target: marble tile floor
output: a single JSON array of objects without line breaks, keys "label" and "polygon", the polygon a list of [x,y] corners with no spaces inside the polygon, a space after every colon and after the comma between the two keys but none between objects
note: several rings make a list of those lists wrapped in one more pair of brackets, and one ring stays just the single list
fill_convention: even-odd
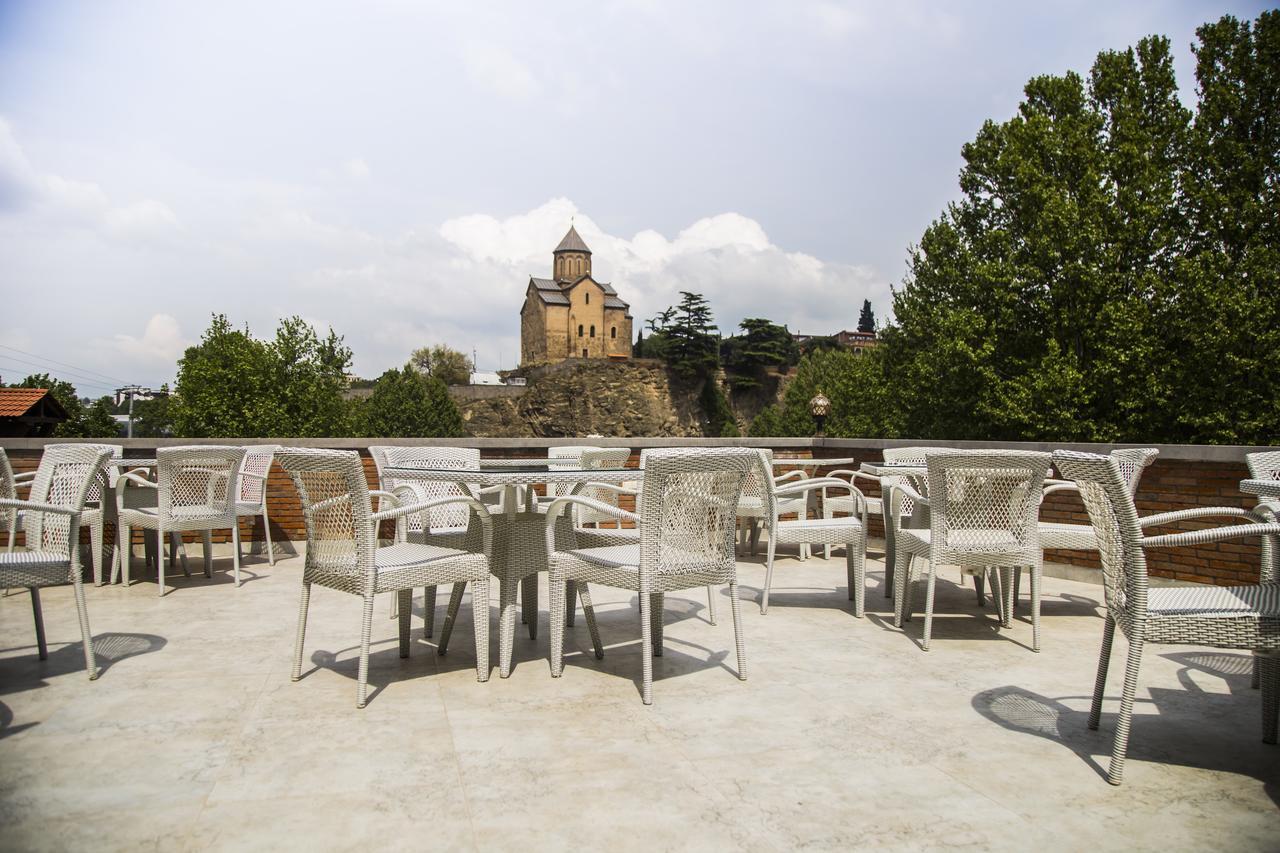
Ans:
[{"label": "marble tile floor", "polygon": [[[739,563],[750,680],[737,680],[727,590],[721,590],[718,625],[709,625],[704,593],[667,597],[665,655],[656,662],[653,707],[640,703],[639,625],[633,596],[600,588],[595,594],[607,656],[595,661],[581,617],[567,638],[564,678],[549,677],[545,586],[537,641],[519,628],[514,674],[503,681],[496,672],[496,588],[491,681],[476,683],[470,606],[465,603],[447,657],[421,635],[421,592],[416,596],[412,656],[399,659],[387,596],[378,605],[367,709],[354,705],[359,599],[319,588],[313,595],[302,681],[289,682],[301,559],[246,561],[242,589],[230,583],[230,559],[216,560],[214,579],[176,577],[171,593],[158,600],[153,579],[87,591],[102,675],[95,683],[85,677],[70,586],[44,591],[50,658],[37,661],[26,592],[0,597],[0,848],[13,850],[432,849],[782,850],[787,849],[1280,849],[1280,749],[1260,742],[1260,697],[1250,688],[1248,655],[1187,647],[1147,648],[1124,786],[1113,789],[1104,779],[1117,701],[1108,701],[1100,732],[1085,727],[1101,631],[1100,586],[1046,577],[1043,652],[1032,653],[1029,621],[1004,631],[951,572],[940,582],[933,648],[924,654],[916,643],[922,619],[895,631],[878,560],[868,563],[867,618],[855,620],[844,589],[844,556],[800,562],[792,551],[779,556],[769,615],[755,606],[764,566],[754,557]],[[1116,663],[1107,695],[1117,696],[1123,664]]]}]

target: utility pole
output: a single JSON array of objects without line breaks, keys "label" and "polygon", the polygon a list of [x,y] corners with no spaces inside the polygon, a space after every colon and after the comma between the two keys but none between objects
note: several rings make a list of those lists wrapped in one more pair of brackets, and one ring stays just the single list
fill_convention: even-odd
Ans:
[{"label": "utility pole", "polygon": [[136,385],[132,385],[116,389],[116,397],[118,406],[122,395],[127,396],[129,405],[128,412],[127,433],[126,437],[131,439],[133,436],[133,420],[134,416],[133,412],[134,400],[138,394],[144,394],[149,396],[153,396],[155,392],[151,389]]}]

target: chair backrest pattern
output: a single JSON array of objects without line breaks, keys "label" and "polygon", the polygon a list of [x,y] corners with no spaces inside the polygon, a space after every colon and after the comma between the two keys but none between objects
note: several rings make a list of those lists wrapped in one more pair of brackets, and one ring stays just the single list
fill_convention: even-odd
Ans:
[{"label": "chair backrest pattern", "polygon": [[276,453],[276,459],[293,481],[302,505],[307,537],[304,578],[322,573],[327,579],[346,578],[347,582],[342,588],[360,594],[374,583],[374,561],[377,544],[371,500],[362,462],[356,451],[296,449],[286,448]]},{"label": "chair backrest pattern", "polygon": [[[390,467],[455,470],[478,470],[480,466],[480,452],[478,448],[436,447],[430,446],[371,446],[369,450],[377,467],[382,490],[393,491],[399,485],[410,483],[427,499],[458,496],[474,497],[476,491],[474,487],[464,496],[455,483],[418,481],[394,477],[385,471]],[[419,534],[427,529],[436,530],[455,530],[468,527],[469,511],[465,505],[457,504],[428,510],[425,514],[415,514],[406,519],[407,531]]]},{"label": "chair backrest pattern", "polygon": [[1106,603],[1109,613],[1128,633],[1133,621],[1144,617],[1146,612],[1148,578],[1144,552],[1141,545],[1142,535],[1135,504],[1119,461],[1115,457],[1069,451],[1056,451],[1053,455],[1055,466],[1063,476],[1076,482],[1096,537],[1101,558]]},{"label": "chair backrest pattern", "polygon": [[642,574],[697,573],[726,578],[731,577],[735,568],[734,543],[738,503],[745,479],[759,465],[760,453],[750,448],[675,449],[645,451],[645,469],[639,509],[641,540],[640,570]]},{"label": "chair backrest pattern", "polygon": [[245,447],[244,460],[241,467],[241,474],[252,474],[257,476],[241,476],[240,481],[238,502],[248,504],[260,504],[264,498],[266,480],[275,454],[279,447],[275,445],[254,445]]},{"label": "chair backrest pattern", "polygon": [[[54,444],[46,446],[28,497],[33,502],[83,510],[88,494],[113,452],[111,446],[88,444]],[[78,538],[78,531],[72,531],[70,516],[32,512],[25,522],[28,546],[32,550],[57,553],[68,551],[73,538]]]},{"label": "chair backrest pattern", "polygon": [[1050,453],[1026,451],[939,450],[928,455],[926,461],[930,495],[931,523],[935,561],[963,565],[985,565],[991,563],[990,554],[1008,555],[1013,565],[1034,564],[1039,558],[1038,512],[1045,478],[1051,462]]},{"label": "chair backrest pattern", "polygon": [[1252,479],[1273,480],[1280,480],[1280,451],[1264,451],[1246,455],[1246,461]]},{"label": "chair backrest pattern", "polygon": [[159,449],[157,453],[158,475],[158,507],[165,526],[176,530],[181,524],[204,525],[215,523],[230,527],[236,524],[236,498],[239,493],[239,473],[245,453],[244,447],[218,446],[185,446]]}]

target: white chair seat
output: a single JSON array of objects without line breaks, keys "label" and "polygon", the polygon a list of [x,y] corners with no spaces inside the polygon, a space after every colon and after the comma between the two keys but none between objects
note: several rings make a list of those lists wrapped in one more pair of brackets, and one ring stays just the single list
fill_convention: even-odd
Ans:
[{"label": "white chair seat", "polygon": [[637,571],[640,559],[640,547],[638,543],[570,550],[567,553],[585,562],[610,568],[629,568]]},{"label": "white chair seat", "polygon": [[1147,612],[1153,616],[1218,618],[1223,617],[1280,617],[1280,584],[1265,584],[1245,587],[1161,587],[1148,589]]}]

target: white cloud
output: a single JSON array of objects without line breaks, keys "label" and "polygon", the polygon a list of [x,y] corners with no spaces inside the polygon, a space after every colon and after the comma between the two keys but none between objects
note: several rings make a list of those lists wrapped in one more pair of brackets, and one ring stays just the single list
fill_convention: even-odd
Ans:
[{"label": "white cloud", "polygon": [[113,351],[131,362],[136,362],[153,367],[159,366],[163,367],[173,364],[193,342],[187,339],[183,334],[178,320],[169,314],[154,314],[148,321],[143,333],[140,337],[124,334],[117,334],[108,339],[94,341],[97,346]]},{"label": "white cloud", "polygon": [[369,177],[371,171],[367,162],[361,157],[353,157],[346,162],[343,168],[348,177],[355,179],[364,179]]},{"label": "white cloud", "polygon": [[493,42],[470,42],[463,48],[463,62],[471,79],[485,89],[504,97],[515,99],[527,98],[538,94],[541,88],[532,71],[503,46]]}]

